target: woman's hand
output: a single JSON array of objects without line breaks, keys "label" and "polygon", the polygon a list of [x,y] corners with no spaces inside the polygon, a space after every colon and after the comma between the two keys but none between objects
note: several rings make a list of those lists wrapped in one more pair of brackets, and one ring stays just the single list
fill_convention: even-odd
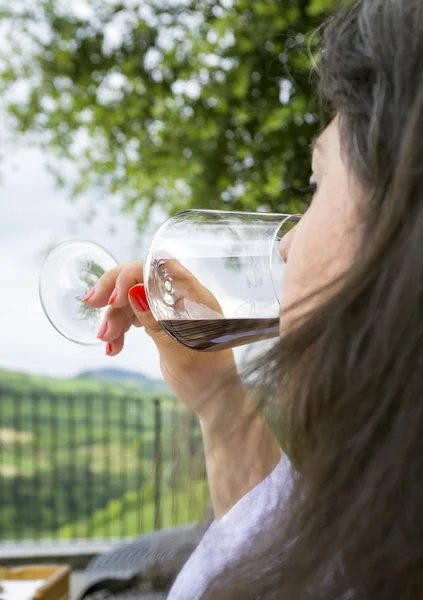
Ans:
[{"label": "woman's hand", "polygon": [[[105,273],[85,298],[86,304],[97,308],[110,305],[97,336],[107,344],[106,353],[111,356],[117,355],[124,347],[125,335],[132,326],[138,327],[142,326],[155,343],[160,355],[160,365],[164,378],[175,395],[201,417],[207,418],[208,411],[217,419],[220,405],[224,411],[228,396],[223,389],[227,380],[232,381],[227,389],[230,398],[238,390],[242,396],[245,391],[237,375],[233,352],[229,350],[212,353],[204,353],[192,350],[175,341],[161,329],[149,309],[143,284],[143,261],[139,260],[120,265]],[[189,297],[195,299],[195,303],[203,304],[216,313],[222,313],[219,305],[210,293],[187,271],[181,265],[174,263],[173,270],[178,269],[179,278],[175,277],[175,288],[184,276],[183,289],[190,290]],[[180,301],[186,300],[186,294],[181,296]]]}]

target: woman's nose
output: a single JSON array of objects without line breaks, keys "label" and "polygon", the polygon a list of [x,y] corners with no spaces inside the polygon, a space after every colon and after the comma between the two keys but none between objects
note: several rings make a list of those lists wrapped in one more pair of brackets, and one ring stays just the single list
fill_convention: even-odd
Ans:
[{"label": "woman's nose", "polygon": [[286,262],[287,264],[290,249],[295,232],[297,226],[295,226],[283,236],[279,244],[279,249],[280,255],[285,264]]}]

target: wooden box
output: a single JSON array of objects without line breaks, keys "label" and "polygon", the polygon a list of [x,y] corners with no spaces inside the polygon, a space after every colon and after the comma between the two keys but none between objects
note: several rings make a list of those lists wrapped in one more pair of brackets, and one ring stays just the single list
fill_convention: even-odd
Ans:
[{"label": "wooden box", "polygon": [[[11,568],[0,568],[0,584],[4,582],[4,587],[6,590],[7,581],[14,582],[35,581],[43,580],[42,584],[32,594],[31,600],[69,600],[69,589],[70,567],[58,565],[33,565],[27,566]],[[6,595],[0,591],[0,598],[8,599]],[[28,594],[28,586],[25,593]]]}]

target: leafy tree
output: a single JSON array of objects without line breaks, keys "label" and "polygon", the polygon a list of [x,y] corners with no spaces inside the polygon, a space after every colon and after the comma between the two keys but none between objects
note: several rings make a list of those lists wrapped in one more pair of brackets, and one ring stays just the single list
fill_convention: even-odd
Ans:
[{"label": "leafy tree", "polygon": [[[231,0],[87,0],[86,9],[77,11],[67,0],[33,0],[29,9],[26,0],[5,3],[2,13],[5,37],[0,52],[0,90],[10,118],[9,124],[16,140],[22,133],[60,158],[76,164],[77,179],[71,182],[73,196],[95,188],[101,197],[123,197],[123,209],[134,212],[141,226],[154,203],[169,213],[192,207],[274,211],[301,210],[302,201],[293,190],[306,184],[309,176],[309,140],[317,131],[316,103],[310,80],[311,51],[309,42],[319,36],[310,36],[337,0]],[[55,169],[58,183],[66,184],[62,167]]]}]

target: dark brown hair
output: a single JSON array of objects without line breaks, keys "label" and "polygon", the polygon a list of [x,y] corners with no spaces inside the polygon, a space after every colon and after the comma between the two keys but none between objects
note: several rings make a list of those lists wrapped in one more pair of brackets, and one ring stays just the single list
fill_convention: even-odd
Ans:
[{"label": "dark brown hair", "polygon": [[362,185],[365,195],[362,212],[363,236],[358,258],[345,276],[340,289],[264,357],[260,368],[266,368],[265,381],[277,381],[285,396],[287,427],[280,428],[282,446],[286,447],[299,471],[288,504],[280,508],[285,524],[274,538],[271,551],[248,565],[241,559],[210,586],[205,598],[258,598],[287,600],[324,599],[412,600],[423,597],[423,4],[422,0],[362,0],[350,3],[326,22],[317,73],[322,104],[340,118],[342,146],[345,162]]}]

